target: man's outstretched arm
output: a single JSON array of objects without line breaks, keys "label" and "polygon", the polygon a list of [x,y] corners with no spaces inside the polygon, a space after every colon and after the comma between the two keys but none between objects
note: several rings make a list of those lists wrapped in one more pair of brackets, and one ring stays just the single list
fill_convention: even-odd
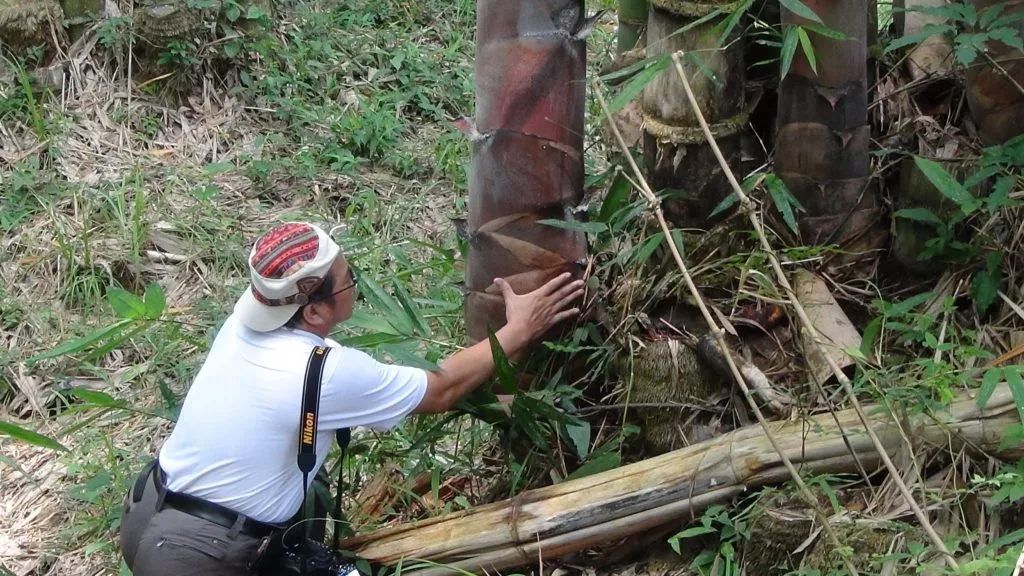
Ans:
[{"label": "man's outstretched arm", "polygon": [[[555,324],[579,313],[579,308],[569,308],[570,304],[583,295],[583,280],[572,281],[568,272],[553,279],[533,292],[521,295],[515,294],[510,285],[502,279],[494,280],[502,292],[505,302],[507,323],[494,334],[507,356],[515,356]],[[487,380],[493,372],[494,366],[490,342],[485,340],[454,354],[442,362],[438,371],[428,372],[427,392],[414,413],[437,413],[447,411],[465,395]]]}]

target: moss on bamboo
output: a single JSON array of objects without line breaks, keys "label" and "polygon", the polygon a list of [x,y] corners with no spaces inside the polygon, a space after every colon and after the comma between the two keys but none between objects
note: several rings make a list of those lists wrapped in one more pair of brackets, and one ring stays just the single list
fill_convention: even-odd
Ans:
[{"label": "moss on bamboo", "polygon": [[62,27],[63,14],[59,5],[52,0],[0,0],[0,44],[5,44],[16,51],[33,46],[50,43],[52,36],[52,31]]}]

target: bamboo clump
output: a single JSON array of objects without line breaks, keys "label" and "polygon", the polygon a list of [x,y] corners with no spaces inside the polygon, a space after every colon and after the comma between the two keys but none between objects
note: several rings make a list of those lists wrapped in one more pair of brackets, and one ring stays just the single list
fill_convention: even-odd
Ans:
[{"label": "bamboo clump", "polygon": [[[784,481],[790,477],[780,455],[769,443],[760,424],[733,431],[718,438],[603,473],[525,492],[515,498],[428,520],[391,527],[346,541],[342,545],[373,562],[402,565],[418,574],[440,574],[463,570],[480,573],[535,563],[540,558],[554,558],[641,532],[669,521],[690,521],[711,504],[726,502],[746,490]],[[1000,446],[1005,429],[1020,422],[1012,395],[1005,384],[998,388],[983,409],[971,397],[964,397],[943,413],[910,415],[898,422],[885,410],[865,406],[869,424],[887,450],[896,450],[904,442],[898,426],[908,426],[908,436],[921,443],[920,449],[968,450],[1008,458],[1024,457],[1024,445]],[[855,409],[769,424],[780,449],[803,474],[840,473],[856,471],[856,460],[873,469],[879,467],[880,457]],[[418,568],[412,565],[417,560],[428,562]]]}]

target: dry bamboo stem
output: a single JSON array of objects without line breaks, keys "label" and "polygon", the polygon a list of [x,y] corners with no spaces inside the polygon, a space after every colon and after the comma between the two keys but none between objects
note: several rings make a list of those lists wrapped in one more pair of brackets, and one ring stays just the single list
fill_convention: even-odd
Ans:
[{"label": "dry bamboo stem", "polygon": [[707,139],[739,200],[741,210],[746,213],[760,241],[761,246],[768,256],[779,283],[785,291],[790,302],[814,344],[824,356],[866,429],[892,479],[923,528],[938,550],[942,552],[947,565],[954,569],[958,569],[959,565],[935,530],[927,516],[918,504],[875,433],[868,424],[868,420],[848,378],[833,358],[829,356],[821,339],[799,301],[782,268],[777,254],[768,241],[760,221],[753,208],[753,203],[743,191],[720,151],[695,98],[680,60],[681,55],[678,51],[672,55],[675,68],[681,80],[688,99]]},{"label": "dry bamboo stem", "polygon": [[[851,451],[871,467],[880,467],[879,455],[854,409],[830,414],[819,414],[795,421],[766,423],[779,444],[771,446],[762,426],[754,425],[663,455],[598,474],[521,493],[516,498],[413,523],[391,527],[344,541],[343,547],[382,565],[402,562],[407,569],[414,560],[431,562],[449,574],[462,570],[481,573],[535,563],[538,557],[555,558],[674,520],[694,517],[710,504],[726,502],[743,490],[785,481],[791,477],[782,461],[783,455],[807,473],[840,473],[856,471]],[[982,409],[968,394],[950,406],[948,412],[912,415],[904,422],[884,410],[872,410],[870,426],[890,449],[903,443],[900,424],[908,425],[913,439],[938,450],[972,449],[1010,459],[1024,455],[1024,444],[1002,447],[1005,430],[1021,422],[1011,391],[1002,383]]]},{"label": "dry bamboo stem", "polygon": [[[609,109],[596,80],[593,80],[593,89],[603,112],[616,139],[640,186],[640,190],[647,201],[648,207],[656,216],[667,244],[690,292],[724,356],[734,380],[738,385],[772,446],[779,454],[785,467],[798,487],[801,495],[812,510],[823,529],[835,547],[841,554],[844,564],[852,576],[858,576],[858,572],[850,560],[846,547],[842,545],[817,501],[789,459],[781,449],[765,418],[737,366],[724,338],[724,331],[717,323],[707,308],[701,295],[695,284],[681,255],[662,212],[660,203],[631,155],[614,118]],[[711,134],[698,106],[696,112],[697,118],[708,135]],[[683,82],[692,103],[694,102],[692,93],[684,75]],[[718,147],[712,147],[720,162],[724,162]],[[729,169],[725,172],[732,182],[734,177]],[[674,60],[679,67],[678,59],[673,55]]]}]

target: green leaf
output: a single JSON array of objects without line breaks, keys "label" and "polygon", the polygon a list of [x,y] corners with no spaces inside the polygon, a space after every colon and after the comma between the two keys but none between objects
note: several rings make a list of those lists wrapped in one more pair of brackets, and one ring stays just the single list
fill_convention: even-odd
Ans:
[{"label": "green leaf", "polygon": [[399,364],[422,369],[428,371],[436,371],[440,369],[437,364],[426,359],[403,346],[389,345],[383,345],[381,349],[390,355]]},{"label": "green leaf", "polygon": [[838,30],[820,24],[810,23],[804,23],[799,26],[804,29],[815,33],[822,36],[838,40],[853,40],[851,37]]},{"label": "green leaf", "polygon": [[694,526],[681,531],[673,536],[672,539],[677,540],[681,540],[718,532],[715,528],[708,526],[700,525],[702,526]]},{"label": "green leaf", "polygon": [[932,184],[945,196],[955,203],[965,215],[969,215],[979,207],[978,201],[944,168],[936,162],[915,155],[915,164]]},{"label": "green leaf", "polygon": [[410,323],[405,311],[397,301],[383,289],[383,287],[371,278],[363,274],[360,278],[360,286],[362,293],[368,304],[380,313],[384,314],[384,318],[399,334],[408,335],[414,333],[413,327]]},{"label": "green leaf", "polygon": [[553,227],[591,234],[598,234],[608,229],[608,225],[603,222],[586,222],[571,220],[547,219],[537,220],[537,223]]},{"label": "green leaf", "polygon": [[340,344],[350,347],[371,349],[390,344],[402,342],[406,340],[404,336],[395,334],[391,331],[386,332],[375,332],[354,336],[342,338],[338,340]]},{"label": "green leaf", "polygon": [[608,224],[615,214],[617,214],[623,207],[627,205],[631,186],[630,181],[621,173],[616,175],[601,206],[599,213],[597,217],[597,221]]},{"label": "green leaf", "polygon": [[893,215],[896,217],[926,223],[933,224],[939,226],[943,226],[946,224],[941,219],[930,210],[926,208],[908,208],[896,211]]},{"label": "green leaf", "polygon": [[0,421],[0,435],[8,436],[20,441],[37,446],[53,450],[67,451],[67,449],[56,440],[33,431],[5,421]]},{"label": "green leaf", "polygon": [[884,324],[883,318],[874,318],[865,328],[863,334],[860,350],[862,354],[865,358],[869,358],[874,352],[874,348],[875,344]]},{"label": "green leaf", "polygon": [[496,377],[504,392],[508,394],[514,394],[518,386],[515,372],[510,363],[501,345],[493,331],[489,330],[488,334],[494,367],[494,372]]},{"label": "green leaf", "polygon": [[1003,370],[1003,374],[1011,391],[1012,395],[1014,399],[1022,422],[1024,422],[1024,379],[1021,374],[1020,366],[1010,366]]},{"label": "green leaf", "polygon": [[813,71],[817,74],[816,60],[814,48],[809,37],[803,28],[799,26],[796,28],[801,47],[806,58]]},{"label": "green leaf", "polygon": [[634,266],[642,264],[646,262],[661,243],[664,238],[664,232],[657,232],[650,237],[647,238],[641,246],[636,249],[629,261]]},{"label": "green leaf", "polygon": [[803,18],[820,24],[824,24],[820,17],[809,7],[799,0],[780,0],[780,3],[787,9],[794,14]]},{"label": "green leaf", "polygon": [[41,360],[58,357],[64,355],[77,353],[109,338],[119,335],[135,322],[130,319],[122,319],[114,324],[94,331],[80,338],[60,345],[50,350],[43,352],[32,357],[27,360],[30,365]]},{"label": "green leaf", "polygon": [[652,79],[661,72],[667,69],[671,61],[670,55],[662,55],[661,57],[651,62],[647,67],[637,74],[627,83],[622,88],[616,96],[609,104],[609,110],[613,114],[621,110],[639,95]]},{"label": "green leaf", "polygon": [[572,480],[614,469],[620,466],[621,462],[621,458],[617,452],[604,452],[596,454],[579,468],[569,475],[567,479]]},{"label": "green leaf", "polygon": [[145,311],[145,317],[151,320],[155,320],[160,318],[164,311],[166,306],[166,296],[161,286],[157,282],[152,282],[147,287],[145,291],[143,300]]},{"label": "green leaf", "polygon": [[805,211],[797,199],[793,196],[786,186],[783,180],[773,175],[768,175],[764,180],[765,186],[769,193],[777,210],[778,209],[787,225],[794,234],[799,234],[798,227],[793,209],[794,205],[800,212]]},{"label": "green leaf", "polygon": [[795,55],[799,40],[796,31],[796,27],[792,26],[787,26],[783,34],[783,43],[781,51],[781,60],[780,81],[785,78],[791,67],[793,59]]},{"label": "green leaf", "polygon": [[[215,163],[208,163],[203,168],[203,172],[205,176],[210,177],[218,175],[229,171],[234,168],[234,164],[227,162],[217,162]],[[240,43],[235,42],[227,44],[230,45],[240,46]],[[229,57],[234,55],[228,54]],[[236,52],[237,54],[237,47]]]},{"label": "green leaf", "polygon": [[729,209],[738,202],[739,196],[734,192],[732,192],[717,205],[708,218],[712,218],[724,211]]},{"label": "green leaf", "polygon": [[102,407],[111,408],[122,408],[128,405],[122,400],[117,399],[103,392],[84,388],[75,388],[68,391],[70,394],[90,404]]},{"label": "green leaf", "polygon": [[588,421],[579,420],[565,425],[565,430],[578,457],[582,460],[588,455],[591,435],[591,425]]},{"label": "green leaf", "polygon": [[397,281],[393,283],[396,298],[405,312],[410,325],[414,328],[414,332],[419,335],[425,337],[429,337],[431,333],[426,321],[413,301],[405,289],[401,282]]},{"label": "green leaf", "polygon": [[988,402],[998,385],[1004,378],[1003,373],[1003,369],[994,367],[986,370],[983,376],[982,384],[978,391],[977,404],[978,408],[984,408]]},{"label": "green leaf", "polygon": [[991,215],[1001,209],[1012,205],[1009,195],[1015,184],[1015,178],[1012,176],[1003,176],[998,179],[993,187],[992,191],[986,199],[986,209]]},{"label": "green leaf", "polygon": [[728,17],[720,23],[716,25],[712,32],[718,36],[718,44],[721,45],[725,43],[732,32],[743,17],[753,4],[753,0],[746,0],[734,8],[733,8]]},{"label": "green leaf", "polygon": [[114,311],[119,317],[127,319],[141,319],[145,317],[146,313],[146,306],[142,299],[135,295],[121,288],[116,287],[112,287],[108,290],[107,297],[108,301]]},{"label": "green leaf", "polygon": [[974,274],[971,287],[971,293],[979,314],[984,314],[987,310],[997,299],[999,287],[1002,281],[1002,254],[998,252],[990,252],[986,258],[986,268]]}]

